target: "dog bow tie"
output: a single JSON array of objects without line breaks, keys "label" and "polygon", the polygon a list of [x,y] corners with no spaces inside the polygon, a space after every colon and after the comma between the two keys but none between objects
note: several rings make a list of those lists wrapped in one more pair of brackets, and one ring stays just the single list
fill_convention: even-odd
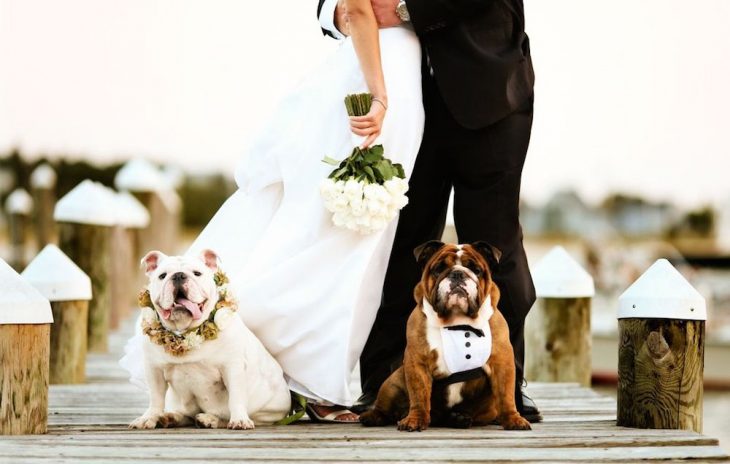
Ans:
[{"label": "dog bow tie", "polygon": [[467,325],[454,325],[456,326],[453,326],[443,327],[448,330],[461,331],[468,331],[472,332],[479,337],[483,337],[485,336],[483,330]]}]

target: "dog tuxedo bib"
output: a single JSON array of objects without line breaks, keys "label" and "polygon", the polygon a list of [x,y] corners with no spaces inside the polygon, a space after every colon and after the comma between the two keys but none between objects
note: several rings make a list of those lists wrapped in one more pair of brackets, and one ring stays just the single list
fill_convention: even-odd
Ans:
[{"label": "dog tuxedo bib", "polygon": [[459,325],[441,328],[441,334],[444,360],[448,369],[451,374],[455,374],[483,367],[491,355],[492,339],[488,324],[486,331],[466,325]]}]

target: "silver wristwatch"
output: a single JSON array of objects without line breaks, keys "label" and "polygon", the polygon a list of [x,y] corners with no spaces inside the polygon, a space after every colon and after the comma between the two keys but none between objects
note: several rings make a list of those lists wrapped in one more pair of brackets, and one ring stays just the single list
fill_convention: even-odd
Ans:
[{"label": "silver wristwatch", "polygon": [[400,0],[396,7],[396,13],[400,19],[404,22],[410,22],[410,16],[405,0]]}]

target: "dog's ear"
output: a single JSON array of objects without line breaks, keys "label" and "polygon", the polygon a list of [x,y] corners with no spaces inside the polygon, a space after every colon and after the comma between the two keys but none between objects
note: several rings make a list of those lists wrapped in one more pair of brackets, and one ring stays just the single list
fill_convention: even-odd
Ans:
[{"label": "dog's ear", "polygon": [[414,251],[414,255],[418,264],[420,269],[424,269],[429,259],[439,250],[445,245],[443,242],[436,240],[431,240],[417,247]]},{"label": "dog's ear", "polygon": [[478,241],[470,244],[472,248],[473,248],[486,259],[487,262],[491,269],[495,269],[499,264],[501,259],[502,253],[498,248],[484,241]]},{"label": "dog's ear", "polygon": [[142,258],[141,262],[141,266],[145,269],[145,273],[148,275],[156,269],[158,268],[159,262],[166,258],[166,255],[159,251],[154,250],[149,252]]},{"label": "dog's ear", "polygon": [[200,257],[207,267],[214,271],[214,272],[218,270],[219,257],[215,252],[209,249],[205,249],[201,251]]}]

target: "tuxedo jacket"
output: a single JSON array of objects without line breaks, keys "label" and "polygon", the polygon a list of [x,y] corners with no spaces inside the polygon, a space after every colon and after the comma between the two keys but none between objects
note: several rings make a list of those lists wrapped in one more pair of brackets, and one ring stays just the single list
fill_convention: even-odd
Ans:
[{"label": "tuxedo jacket", "polygon": [[[453,116],[460,124],[469,129],[479,129],[498,121],[522,106],[533,95],[534,77],[528,37],[525,32],[524,6],[522,0],[406,0],[413,27],[420,40],[435,80],[442,96]],[[325,34],[335,37],[342,37],[334,28],[331,14],[334,0],[319,0],[318,15]]]}]

